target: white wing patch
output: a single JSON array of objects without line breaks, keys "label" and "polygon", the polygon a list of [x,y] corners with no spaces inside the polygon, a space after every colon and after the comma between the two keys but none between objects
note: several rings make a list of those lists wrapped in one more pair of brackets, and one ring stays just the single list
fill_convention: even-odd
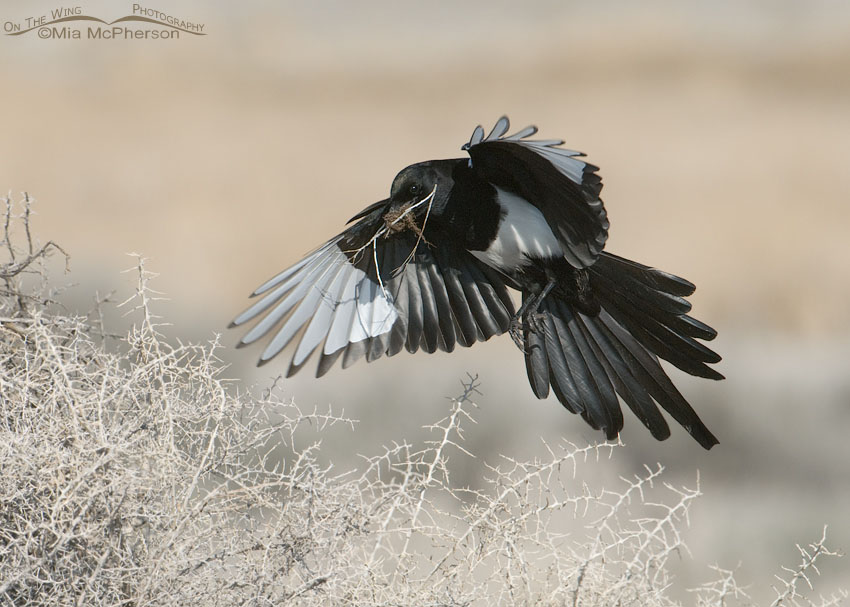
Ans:
[{"label": "white wing patch", "polygon": [[498,202],[505,212],[500,222],[496,238],[486,250],[472,252],[478,259],[492,267],[507,272],[521,266],[528,265],[531,257],[544,259],[564,256],[560,245],[540,210],[522,198],[496,187]]},{"label": "white wing patch", "polygon": [[361,270],[355,268],[355,272],[359,272],[362,276],[357,288],[358,293],[357,304],[349,337],[349,341],[354,342],[383,334],[390,330],[398,315],[388,293],[380,286],[367,277]]},{"label": "white wing patch", "polygon": [[233,321],[233,325],[239,325],[256,317],[270,307],[276,306],[240,341],[245,344],[252,343],[264,335],[287,314],[296,305],[303,299],[309,289],[324,272],[326,268],[333,260],[333,256],[326,252],[322,252],[299,272],[295,274],[288,280],[278,286],[274,290],[244,312]]},{"label": "white wing patch", "polygon": [[241,340],[241,344],[249,344],[270,333],[275,333],[261,356],[261,361],[269,360],[286,347],[307,324],[292,358],[293,366],[301,366],[324,339],[323,353],[332,354],[352,343],[378,336],[390,331],[398,316],[391,294],[376,283],[363,271],[352,265],[347,256],[338,248],[336,239],[327,243],[291,267],[272,278],[255,291],[255,295],[262,294],[262,299],[247,309],[233,321],[233,325],[240,325],[269,311]]},{"label": "white wing patch", "polygon": [[333,314],[338,304],[343,281],[348,265],[344,263],[339,265],[335,272],[335,275],[327,289],[320,297],[319,303],[293,357],[292,363],[297,366],[303,363],[327,335],[330,327]]},{"label": "white wing patch", "polygon": [[357,308],[357,295],[356,290],[361,278],[357,274],[361,272],[349,264],[345,283],[341,292],[323,350],[324,354],[329,355],[345,347],[351,341],[351,327]]}]

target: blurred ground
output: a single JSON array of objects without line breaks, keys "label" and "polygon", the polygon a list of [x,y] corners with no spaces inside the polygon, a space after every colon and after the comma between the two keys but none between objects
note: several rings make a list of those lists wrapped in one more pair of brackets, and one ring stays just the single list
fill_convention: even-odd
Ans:
[{"label": "blurred ground", "polygon": [[[256,285],[341,228],[344,221],[365,205],[385,197],[397,169],[424,159],[456,156],[475,125],[508,113],[516,129],[535,122],[545,137],[562,137],[600,166],[612,225],[609,250],[687,277],[697,284],[695,315],[716,327],[725,383],[674,378],[722,442],[706,454],[679,430],[667,444],[653,443],[630,416],[611,474],[628,474],[645,463],[664,462],[675,479],[691,483],[698,467],[705,496],[694,513],[691,546],[697,559],[735,568],[755,599],[771,598],[772,573],[798,560],[793,544],[817,540],[823,524],[829,524],[832,547],[850,548],[850,447],[846,438],[850,425],[850,169],[850,4],[836,2],[609,3],[535,2],[518,5],[480,1],[464,3],[270,3],[183,2],[169,13],[204,23],[208,36],[156,42],[40,40],[36,36],[2,37],[0,186],[35,195],[39,236],[59,241],[71,254],[75,287],[64,296],[70,305],[89,308],[91,293],[131,288],[119,271],[134,264],[124,253],[144,253],[170,301],[160,307],[175,336],[205,339],[224,328]],[[527,386],[520,353],[505,339],[447,356],[399,357],[313,380],[306,373],[282,385],[303,405],[333,406],[362,421],[356,437],[345,433],[328,450],[340,465],[382,441],[413,435],[422,424],[438,419],[466,372],[480,373],[484,387],[478,424],[468,437],[478,448],[522,458],[561,436],[580,443],[598,438],[554,402],[536,402]],[[259,349],[226,353],[235,375],[264,384],[284,366],[251,370]],[[6,6],[0,20],[18,20],[56,7],[40,0],[13,8]],[[113,20],[131,8],[103,0],[84,3],[85,12]],[[833,566],[827,591],[850,580],[843,563]],[[708,572],[685,570],[682,574],[698,584]],[[458,482],[475,483],[479,471],[469,470]],[[224,342],[231,347],[239,335],[227,333]]]}]

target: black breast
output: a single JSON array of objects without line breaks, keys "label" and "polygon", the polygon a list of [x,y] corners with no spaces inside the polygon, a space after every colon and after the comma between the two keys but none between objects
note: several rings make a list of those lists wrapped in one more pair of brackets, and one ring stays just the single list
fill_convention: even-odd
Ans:
[{"label": "black breast", "polygon": [[496,236],[503,212],[496,199],[496,189],[492,184],[476,176],[466,163],[459,163],[452,172],[453,186],[448,202],[439,222],[441,228],[446,230],[447,234],[468,250],[485,250]]}]

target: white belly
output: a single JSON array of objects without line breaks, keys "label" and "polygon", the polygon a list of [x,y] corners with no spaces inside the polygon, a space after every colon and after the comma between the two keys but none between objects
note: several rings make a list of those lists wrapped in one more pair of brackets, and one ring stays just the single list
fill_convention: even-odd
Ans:
[{"label": "white belly", "polygon": [[508,273],[530,263],[529,258],[548,258],[563,257],[563,252],[559,243],[540,210],[518,196],[497,188],[497,200],[506,212],[499,225],[497,235],[490,247],[483,251],[472,251],[473,255],[485,263]]}]

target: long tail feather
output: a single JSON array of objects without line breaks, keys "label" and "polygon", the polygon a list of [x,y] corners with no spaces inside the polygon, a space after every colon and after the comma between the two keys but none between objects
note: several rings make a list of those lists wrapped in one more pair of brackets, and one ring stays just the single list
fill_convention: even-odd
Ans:
[{"label": "long tail feather", "polygon": [[617,395],[628,406],[658,440],[669,438],[670,429],[659,408],[663,409],[689,432],[704,448],[709,449],[718,442],[674,385],[658,362],[660,356],[692,375],[717,379],[724,377],[708,365],[719,361],[721,357],[696,339],[711,340],[717,335],[711,327],[686,315],[692,306],[683,298],[693,292],[695,286],[683,279],[603,252],[598,262],[589,268],[591,289],[601,308],[597,315],[584,314],[553,293],[542,302],[537,311],[541,321],[525,324],[524,334],[526,366],[533,392],[541,399],[548,395],[550,386],[560,402],[570,411],[580,414],[592,427],[602,430],[609,439],[616,437],[622,429],[624,421]]}]

